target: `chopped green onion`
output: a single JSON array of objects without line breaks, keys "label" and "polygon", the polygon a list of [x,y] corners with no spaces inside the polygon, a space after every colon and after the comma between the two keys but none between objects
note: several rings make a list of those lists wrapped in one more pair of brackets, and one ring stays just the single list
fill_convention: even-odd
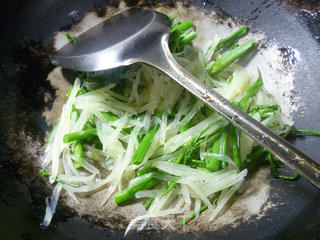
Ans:
[{"label": "chopped green onion", "polygon": [[[181,226],[184,226],[185,225],[195,218],[196,218],[197,214],[195,211],[193,214],[186,218],[182,221],[180,223]],[[212,203],[219,197],[221,192],[218,193],[214,195],[215,196],[210,199],[210,203]],[[208,207],[206,204],[200,208],[199,214],[200,214],[205,211]]]},{"label": "chopped green onion", "polygon": [[230,84],[231,84],[231,83],[233,79],[233,75],[232,75],[227,79],[227,83]]},{"label": "chopped green onion", "polygon": [[81,141],[76,141],[74,144],[74,149],[73,153],[77,158],[79,160],[74,160],[74,164],[76,168],[78,168],[82,167],[85,160],[84,159],[84,154],[82,146]]},{"label": "chopped green onion", "polygon": [[157,169],[152,167],[151,167],[147,165],[144,165],[144,166],[140,168],[137,172],[137,176],[139,177],[143,175],[148,173],[153,172]]},{"label": "chopped green onion", "polygon": [[[220,167],[221,161],[216,158],[217,157],[212,156],[208,156],[206,157],[205,158],[206,164],[206,168],[212,171],[218,171]],[[217,139],[213,144],[210,150],[209,151],[210,153],[219,154],[220,150],[220,139]]]},{"label": "chopped green onion", "polygon": [[239,102],[239,107],[244,110],[246,109],[246,105],[248,100],[253,96],[263,83],[262,82],[259,76],[258,78],[251,88],[247,91],[247,93],[243,99]]},{"label": "chopped green onion", "polygon": [[95,120],[95,115],[93,114],[91,114],[88,118],[83,127],[83,130],[85,130],[89,128],[89,127],[93,128],[95,127],[94,118]]},{"label": "chopped green onion", "polygon": [[169,181],[169,185],[168,188],[164,191],[162,195],[165,196],[176,186],[177,182],[175,179],[174,181],[170,182]]},{"label": "chopped green onion", "polygon": [[46,143],[50,142],[51,139],[55,130],[56,130],[58,126],[60,121],[58,121],[50,133],[48,137],[45,141]]},{"label": "chopped green onion", "polygon": [[245,25],[238,30],[227,37],[223,39],[221,39],[218,43],[216,47],[216,51],[222,48],[226,48],[231,46],[235,41],[236,40],[242,36],[247,33],[247,26]]},{"label": "chopped green onion", "polygon": [[75,42],[75,38],[72,34],[71,36],[68,32],[65,32],[65,36],[66,36],[70,43],[74,44]]},{"label": "chopped green onion", "polygon": [[[55,182],[58,182],[64,184],[68,186],[79,188],[81,186],[79,185],[68,183],[64,181],[57,178],[56,177]],[[43,169],[39,172],[42,174],[47,177],[49,177],[52,175],[49,173],[44,169]]]},{"label": "chopped green onion", "polygon": [[192,162],[197,164],[204,165],[207,163],[205,161],[193,159]]},{"label": "chopped green onion", "polygon": [[226,52],[216,61],[211,62],[207,65],[206,70],[209,75],[213,77],[220,72],[230,65],[238,59],[242,57],[248,53],[253,49],[255,45],[255,41],[251,40],[248,41],[240,45],[234,49]]},{"label": "chopped green onion", "polygon": [[132,157],[131,162],[132,163],[136,165],[137,165],[141,164],[146,154],[150,147],[154,137],[157,132],[159,127],[156,127],[149,130],[149,131],[143,138],[137,149]]},{"label": "chopped green onion", "polygon": [[240,130],[236,127],[232,125],[230,127],[230,131],[229,131],[231,136],[232,142],[232,150],[233,160],[240,169],[242,168],[241,152],[240,149]]},{"label": "chopped green onion", "polygon": [[110,121],[112,122],[119,119],[120,118],[116,115],[110,112],[102,112],[104,111],[100,112]]},{"label": "chopped green onion", "polygon": [[154,200],[154,198],[150,198],[145,204],[144,206],[146,210],[150,207]]},{"label": "chopped green onion", "polygon": [[295,180],[299,178],[299,174],[298,173],[294,173],[294,175],[292,176],[283,175],[279,173],[277,169],[277,165],[272,154],[270,153],[269,152],[267,157],[270,164],[271,169],[272,173],[276,176],[275,177],[285,180]]},{"label": "chopped green onion", "polygon": [[89,139],[93,137],[97,136],[97,129],[95,128],[90,128],[88,129],[87,129],[76,132],[71,133],[64,135],[63,140],[64,143],[69,143],[74,141],[81,140]]},{"label": "chopped green onion", "polygon": [[71,93],[73,88],[73,84],[71,84],[69,89],[66,95],[66,96],[68,99]]},{"label": "chopped green onion", "polygon": [[290,132],[297,133],[308,133],[315,134],[320,136],[320,132],[319,131],[311,130],[303,130],[291,129]]},{"label": "chopped green onion", "polygon": [[150,176],[146,178],[121,191],[116,193],[113,197],[116,204],[118,205],[130,199],[134,198],[136,193],[140,191],[150,189],[154,187],[160,183],[161,181],[158,179],[151,176]]}]

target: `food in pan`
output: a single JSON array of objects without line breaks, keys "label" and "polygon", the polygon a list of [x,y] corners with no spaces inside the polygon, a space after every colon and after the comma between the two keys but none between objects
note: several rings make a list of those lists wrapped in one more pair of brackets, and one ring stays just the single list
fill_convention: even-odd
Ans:
[{"label": "food in pan", "polygon": [[[150,219],[174,215],[182,226],[188,223],[207,209],[210,213],[209,221],[213,221],[233,195],[241,192],[241,187],[248,172],[247,168],[256,161],[267,160],[275,176],[283,179],[294,180],[298,175],[289,176],[281,175],[277,169],[278,160],[244,133],[160,71],[146,65],[136,64],[119,70],[93,73],[82,73],[76,78],[67,95],[68,99],[63,107],[60,119],[49,136],[43,165],[46,169],[40,171],[48,177],[51,184],[56,184],[51,198],[47,200],[47,206],[43,225],[49,226],[62,190],[77,202],[81,202],[82,193],[89,194],[108,188],[101,205],[113,200],[118,205],[129,204],[134,199],[140,199],[145,208],[145,214],[136,217],[129,223],[126,233],[136,224],[139,230],[143,229]],[[285,135],[293,124],[292,120],[282,115],[279,105],[263,88],[263,76],[259,76],[259,71],[250,72],[237,61],[254,49],[256,44],[254,40],[242,41],[241,37],[247,33],[247,25],[228,36],[216,36],[211,42],[199,47],[192,46],[191,42],[197,35],[192,21],[179,22],[172,18],[173,23],[169,41],[170,49],[178,63],[203,82],[276,133]],[[71,35],[65,34],[71,42],[77,41]],[[191,209],[194,213],[185,218],[185,214]]]}]

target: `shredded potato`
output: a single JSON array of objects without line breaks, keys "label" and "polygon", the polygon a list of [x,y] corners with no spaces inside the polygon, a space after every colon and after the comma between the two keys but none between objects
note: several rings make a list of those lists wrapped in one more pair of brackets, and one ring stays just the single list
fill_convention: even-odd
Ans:
[{"label": "shredded potato", "polygon": [[[81,202],[81,193],[91,193],[107,188],[108,190],[101,203],[105,204],[115,192],[122,190],[121,194],[117,193],[114,197],[116,203],[124,201],[121,197],[128,196],[148,201],[148,209],[146,213],[133,219],[127,227],[126,234],[137,223],[142,223],[138,230],[142,230],[151,218],[159,218],[170,215],[178,215],[194,206],[195,217],[199,217],[204,203],[210,211],[209,221],[213,220],[243,183],[247,173],[245,161],[255,145],[254,141],[242,132],[236,138],[237,142],[231,142],[232,137],[229,132],[230,124],[227,120],[201,102],[163,73],[147,65],[134,65],[116,74],[107,72],[84,74],[76,79],[67,101],[63,108],[59,123],[51,135],[45,153],[43,166],[51,169],[50,184],[59,180],[46,210],[44,225],[49,225],[62,188],[75,202]],[[247,71],[243,66],[233,63],[215,76],[208,72],[208,66],[214,64],[222,55],[217,51],[217,46],[221,47],[221,36],[216,36],[211,44],[198,48],[188,45],[173,54],[177,61],[196,77],[210,86],[228,100],[240,102],[260,76]],[[261,86],[248,101],[246,107],[250,115],[279,134],[287,131],[293,122],[283,116],[278,108],[262,112],[254,111],[250,107],[276,104]],[[236,143],[240,146],[237,163],[233,148]],[[63,182],[78,184],[78,188],[62,183]],[[190,28],[185,34],[194,34]],[[228,146],[219,147],[224,141]],[[218,151],[213,147],[218,145]]]}]

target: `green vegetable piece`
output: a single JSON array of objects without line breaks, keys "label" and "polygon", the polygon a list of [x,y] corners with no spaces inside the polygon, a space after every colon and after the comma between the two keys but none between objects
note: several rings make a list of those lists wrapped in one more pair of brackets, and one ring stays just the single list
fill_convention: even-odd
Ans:
[{"label": "green vegetable piece", "polygon": [[192,21],[187,21],[180,23],[181,22],[174,23],[171,29],[170,35],[168,43],[169,43],[169,47],[171,52],[174,53],[182,51],[184,47],[188,44],[197,36],[196,32],[192,30],[192,29],[194,25]]},{"label": "green vegetable piece", "polygon": [[195,31],[191,31],[191,32],[181,35],[179,44],[178,45],[178,51],[181,52],[187,44],[188,44],[194,39],[198,36],[197,35]]},{"label": "green vegetable piece", "polygon": [[137,165],[141,164],[146,154],[150,147],[154,137],[157,132],[159,127],[155,127],[151,129],[150,129],[146,135],[143,138],[137,149],[132,157],[131,162],[132,164],[136,164]]},{"label": "green vegetable piece", "polygon": [[207,163],[205,161],[193,159],[192,162],[197,164],[204,165]]},{"label": "green vegetable piece", "polygon": [[263,156],[263,154],[267,153],[267,150],[263,147],[262,146],[258,146],[255,150],[250,153],[247,158],[251,160],[251,161],[255,161]]},{"label": "green vegetable piece", "polygon": [[121,130],[121,133],[125,135],[130,135],[134,127],[128,127],[130,128],[125,128]]},{"label": "green vegetable piece", "polygon": [[[226,156],[227,150],[227,131],[223,131],[220,139],[220,154]],[[225,159],[224,159],[221,164],[221,165],[223,169],[225,168],[227,163],[226,163]]]},{"label": "green vegetable piece", "polygon": [[253,96],[263,83],[262,82],[259,76],[257,80],[253,85],[253,86],[249,89],[244,98],[239,102],[238,106],[243,110],[247,109],[246,108],[246,105],[249,99]]},{"label": "green vegetable piece", "polygon": [[247,26],[245,25],[238,30],[227,37],[223,39],[221,39],[218,43],[216,47],[216,51],[222,48],[227,48],[231,46],[236,40],[242,36],[247,33]]},{"label": "green vegetable piece", "polygon": [[169,185],[168,188],[164,191],[162,195],[165,196],[176,186],[177,182],[175,179],[174,181],[170,182],[169,181]]},{"label": "green vegetable piece", "polygon": [[95,128],[90,128],[88,129],[87,129],[76,132],[71,133],[64,135],[63,140],[64,143],[69,143],[74,141],[81,140],[89,139],[93,137],[97,136],[97,129]]},{"label": "green vegetable piece", "polygon": [[186,21],[185,21],[181,23],[179,23],[172,28],[171,31],[172,32],[176,30],[177,30],[181,33],[183,33],[193,28],[194,26],[193,22],[189,20],[188,20]]},{"label": "green vegetable piece", "polygon": [[182,152],[180,153],[176,159],[174,159],[174,161],[176,164],[180,164],[182,160],[183,160],[186,153],[189,148],[192,144],[193,143],[193,139],[191,139],[184,147]]},{"label": "green vegetable piece", "polygon": [[84,154],[82,146],[81,141],[76,141],[74,144],[74,149],[73,154],[80,160],[78,161],[79,160],[74,160],[74,164],[76,168],[78,168],[82,167],[85,160],[84,158]]},{"label": "green vegetable piece", "polygon": [[95,119],[95,115],[93,114],[91,114],[88,118],[86,122],[84,123],[83,130],[85,130],[91,127],[92,128],[96,127],[95,126],[94,119]]},{"label": "green vegetable piece", "polygon": [[311,130],[303,130],[291,129],[290,132],[295,133],[309,133],[313,134],[318,135],[320,136],[320,132],[319,131]]},{"label": "green vegetable piece", "polygon": [[181,133],[187,130],[193,126],[198,122],[201,115],[199,111],[198,113],[196,113],[190,121],[189,121],[184,125],[179,128],[179,133]]},{"label": "green vegetable piece", "polygon": [[277,165],[272,154],[270,153],[269,152],[267,157],[271,168],[272,173],[274,174],[276,178],[280,178],[280,179],[292,181],[297,179],[299,178],[299,174],[297,172],[292,176],[283,175],[279,173],[277,169]]},{"label": "green vegetable piece", "polygon": [[275,115],[275,111],[279,108],[279,106],[275,104],[276,105],[254,105],[249,107],[247,112],[251,115],[253,115],[257,113],[260,115],[260,119],[263,120],[271,116]]},{"label": "green vegetable piece", "polygon": [[214,125],[212,124],[211,124],[204,129],[203,129],[197,137],[193,138],[189,141],[185,147],[184,151],[181,153],[175,161],[175,163],[179,164],[183,158],[183,164],[186,165],[190,158],[191,158],[192,154],[195,150],[198,145],[201,141],[202,135]]},{"label": "green vegetable piece", "polygon": [[140,191],[147,190],[153,188],[161,182],[160,180],[155,178],[151,176],[150,176],[146,178],[121,191],[116,193],[113,197],[116,204],[118,205],[130,199],[134,198],[136,193]]},{"label": "green vegetable piece", "polygon": [[150,166],[146,165],[143,166],[136,172],[138,173],[136,173],[139,178],[141,176],[148,173],[153,172],[157,169]]},{"label": "green vegetable piece", "polygon": [[[57,178],[56,177],[55,182],[58,182],[64,184],[68,186],[79,188],[80,186],[78,185],[69,183],[64,181]],[[49,173],[44,169],[43,169],[39,172],[42,174],[47,177],[49,177],[52,175]]]},{"label": "green vegetable piece", "polygon": [[230,127],[230,133],[232,141],[232,150],[233,160],[240,169],[242,168],[241,152],[240,149],[240,130],[236,127],[232,125]]},{"label": "green vegetable piece", "polygon": [[54,132],[57,128],[60,121],[58,121],[50,133],[48,137],[45,141],[47,143],[49,143],[51,140],[52,136]]},{"label": "green vegetable piece", "polygon": [[112,122],[119,119],[120,118],[116,115],[110,112],[101,112],[108,120]]},{"label": "green vegetable piece", "polygon": [[66,36],[70,43],[74,44],[75,42],[75,38],[72,34],[71,36],[68,32],[65,32],[65,36]]},{"label": "green vegetable piece", "polygon": [[95,145],[95,147],[101,150],[103,149],[103,146],[99,138],[97,137],[93,137],[89,139],[84,140],[90,143],[91,145]]},{"label": "green vegetable piece", "polygon": [[198,169],[206,173],[211,173],[214,172],[206,168],[202,167],[198,167]]},{"label": "green vegetable piece", "polygon": [[[197,214],[195,211],[193,214],[186,218],[182,221],[180,223],[181,226],[184,226],[185,225],[195,218],[196,218]],[[220,192],[216,194],[210,199],[210,202],[212,203],[220,196],[221,192]],[[205,205],[201,207],[199,213],[200,214],[205,211],[208,207],[209,206]]]},{"label": "green vegetable piece", "polygon": [[230,50],[232,50],[238,47],[239,45],[240,44],[237,43],[233,44],[230,48]]},{"label": "green vegetable piece", "polygon": [[239,45],[239,46],[232,50],[230,50],[224,53],[217,61],[213,62],[211,62],[207,65],[206,70],[209,75],[213,77],[221,71],[223,70],[234,62],[248,53],[253,49],[255,45],[255,41],[251,40],[248,41]]},{"label": "green vegetable piece", "polygon": [[150,198],[145,204],[144,206],[146,210],[150,207],[154,200],[154,198]]},{"label": "green vegetable piece", "polygon": [[71,84],[69,89],[66,95],[66,96],[68,99],[72,91],[74,85],[72,84]]},{"label": "green vegetable piece", "polygon": [[88,92],[89,91],[85,88],[87,87],[82,86],[77,93],[77,96],[83,95],[84,94]]},{"label": "green vegetable piece", "polygon": [[[220,137],[213,142],[213,145],[209,152],[222,155],[226,155],[227,145],[227,132],[225,131],[223,131]],[[215,157],[208,157],[208,156],[205,158],[206,162],[206,168],[214,172],[219,170],[221,165],[222,169],[226,167],[226,162],[225,160],[223,161],[220,160]]]},{"label": "green vegetable piece", "polygon": [[264,112],[273,111],[278,110],[279,106],[280,105],[275,104],[273,105],[254,105],[249,107],[248,109],[248,113],[257,112],[261,111]]},{"label": "green vegetable piece", "polygon": [[231,84],[231,83],[233,79],[233,75],[232,75],[227,79],[227,83],[230,84]]},{"label": "green vegetable piece", "polygon": [[[220,167],[220,160],[219,160],[215,157],[208,156],[205,158],[206,164],[206,168],[212,171],[218,171]],[[219,154],[220,150],[220,139],[216,139],[218,140],[214,141],[213,145],[209,151],[211,153]]]},{"label": "green vegetable piece", "polygon": [[75,106],[73,103],[71,111],[70,118],[71,119],[73,113],[75,112],[76,114],[76,120],[79,118],[80,114],[79,110],[75,108]]}]

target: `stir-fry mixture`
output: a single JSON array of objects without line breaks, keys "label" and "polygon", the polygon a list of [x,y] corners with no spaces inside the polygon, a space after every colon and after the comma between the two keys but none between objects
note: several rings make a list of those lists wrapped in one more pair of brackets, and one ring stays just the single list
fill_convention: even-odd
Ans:
[{"label": "stir-fry mixture", "polygon": [[[52,197],[47,199],[46,213],[43,225],[48,227],[62,190],[77,202],[81,201],[80,193],[92,193],[107,188],[102,204],[112,200],[118,205],[129,204],[132,199],[140,199],[145,205],[145,213],[132,219],[127,228],[126,233],[134,226],[140,230],[145,227],[149,219],[173,215],[184,225],[200,215],[207,208],[210,214],[208,221],[213,221],[232,196],[238,191],[245,179],[248,166],[256,161],[268,160],[275,176],[289,180],[296,179],[299,175],[289,176],[281,175],[277,169],[278,160],[244,133],[160,71],[146,65],[137,64],[115,71],[88,73],[83,73],[76,78],[67,95],[68,99],[63,107],[60,119],[49,137],[44,160],[42,173],[49,177],[50,183],[56,184]],[[258,72],[250,72],[236,61],[255,48],[255,42],[251,40],[244,42],[239,38],[247,33],[247,26],[244,26],[229,36],[217,36],[209,43],[200,47],[194,47],[190,43],[197,36],[192,21],[176,22],[172,26],[169,42],[170,49],[178,63],[225,98],[231,101],[254,118],[278,134],[286,134],[294,122],[282,115],[278,105],[263,88],[263,79]],[[191,210],[195,213],[184,219],[185,213]],[[72,36],[65,34],[72,42],[76,41]]]}]

